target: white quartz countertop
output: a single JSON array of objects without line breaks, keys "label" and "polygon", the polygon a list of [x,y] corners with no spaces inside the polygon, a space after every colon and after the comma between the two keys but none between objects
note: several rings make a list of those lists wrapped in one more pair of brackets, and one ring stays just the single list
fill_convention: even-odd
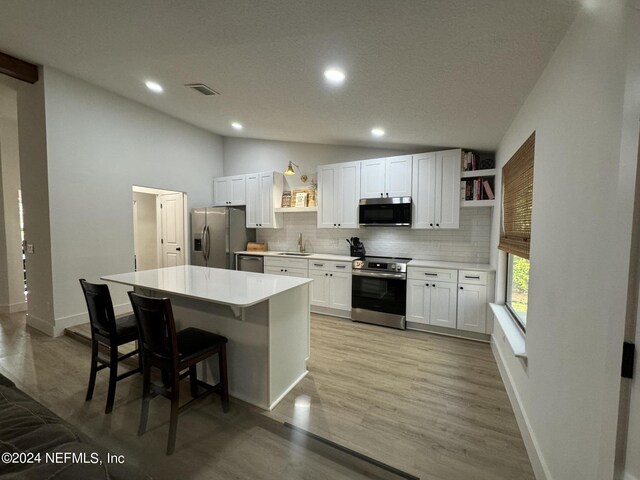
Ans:
[{"label": "white quartz countertop", "polygon": [[[239,251],[234,254],[239,255],[272,256],[280,258],[299,258],[313,260],[342,261],[350,262],[359,258],[360,257],[356,257],[319,253],[313,253],[309,255],[281,255],[286,252],[274,251]],[[296,252],[288,252],[292,254]]]},{"label": "white quartz countertop", "polygon": [[415,259],[408,262],[408,267],[426,267],[441,268],[465,270],[488,271],[486,272],[494,271],[494,269],[490,264],[455,262],[440,261],[432,260],[425,260]]},{"label": "white quartz countertop", "polygon": [[102,276],[102,280],[181,296],[236,307],[246,307],[257,304],[286,291],[312,282],[311,279],[220,269],[189,265]]}]

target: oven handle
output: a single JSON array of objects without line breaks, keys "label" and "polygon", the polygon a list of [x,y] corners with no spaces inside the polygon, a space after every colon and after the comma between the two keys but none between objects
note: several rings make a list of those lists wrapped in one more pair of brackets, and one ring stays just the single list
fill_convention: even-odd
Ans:
[{"label": "oven handle", "polygon": [[406,280],[406,274],[400,273],[393,273],[371,272],[367,271],[353,270],[351,275],[358,276],[362,276],[382,278],[392,278],[397,279]]}]

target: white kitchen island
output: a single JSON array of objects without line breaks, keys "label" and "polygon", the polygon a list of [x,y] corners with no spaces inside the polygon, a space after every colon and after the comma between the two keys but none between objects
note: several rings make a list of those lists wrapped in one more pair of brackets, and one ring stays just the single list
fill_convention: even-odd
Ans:
[{"label": "white kitchen island", "polygon": [[[104,276],[102,280],[131,286],[139,294],[157,297],[167,297],[171,300],[178,330],[191,326],[223,335],[228,338],[227,352],[230,395],[264,409],[272,409],[307,373],[306,362],[309,356],[309,333],[310,329],[309,290],[310,279],[219,269],[188,265]],[[217,359],[211,362],[205,362],[199,374],[206,381],[217,382]]]}]

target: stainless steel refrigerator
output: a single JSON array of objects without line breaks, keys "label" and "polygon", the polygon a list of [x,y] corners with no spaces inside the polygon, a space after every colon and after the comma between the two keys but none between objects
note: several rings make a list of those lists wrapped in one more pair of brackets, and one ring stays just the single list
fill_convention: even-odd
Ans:
[{"label": "stainless steel refrigerator", "polygon": [[246,250],[247,241],[255,241],[255,229],[246,229],[246,216],[244,208],[232,207],[210,207],[208,208],[193,209],[191,213],[191,264],[216,268],[235,269],[234,252]]}]

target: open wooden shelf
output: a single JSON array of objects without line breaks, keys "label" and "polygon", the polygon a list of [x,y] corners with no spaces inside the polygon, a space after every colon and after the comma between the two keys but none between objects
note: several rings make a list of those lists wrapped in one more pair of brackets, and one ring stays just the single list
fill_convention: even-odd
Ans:
[{"label": "open wooden shelf", "polygon": [[489,176],[495,176],[496,174],[496,169],[486,169],[484,170],[479,170],[465,171],[461,172],[461,179],[468,178],[473,178]]},{"label": "open wooden shelf", "polygon": [[281,207],[277,207],[273,209],[277,213],[298,213],[313,212],[317,212],[318,208],[316,207],[287,207],[283,208]]},{"label": "open wooden shelf", "polygon": [[491,200],[461,200],[460,206],[469,208],[472,207],[491,207],[495,206],[495,199]]}]

